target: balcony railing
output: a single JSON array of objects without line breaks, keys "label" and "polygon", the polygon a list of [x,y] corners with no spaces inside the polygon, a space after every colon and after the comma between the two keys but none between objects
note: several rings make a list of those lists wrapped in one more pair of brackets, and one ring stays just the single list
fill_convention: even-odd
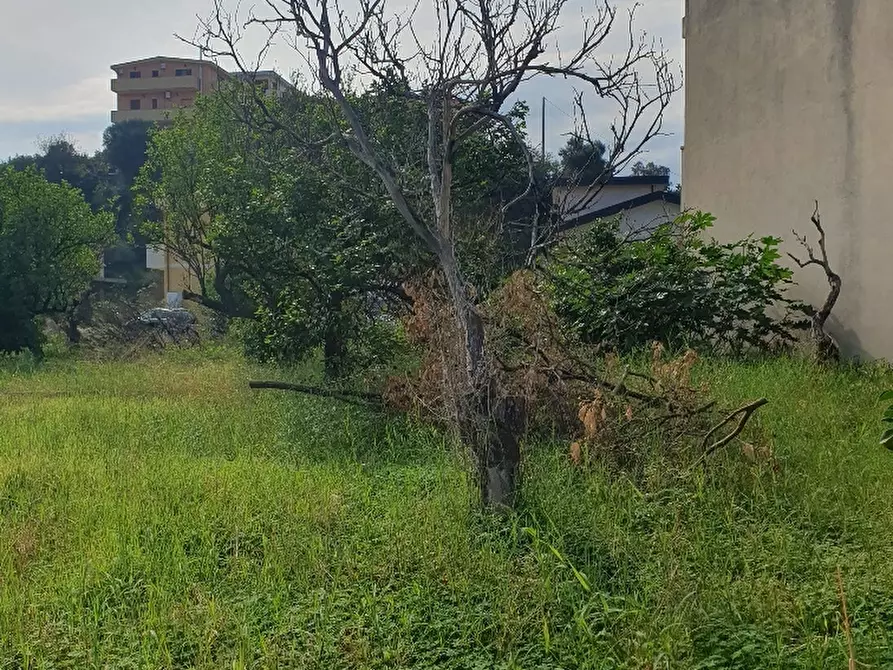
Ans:
[{"label": "balcony railing", "polygon": [[111,80],[111,90],[116,93],[177,90],[188,89],[199,90],[199,79],[197,75],[185,76],[145,77],[131,79],[127,78],[116,78]]}]

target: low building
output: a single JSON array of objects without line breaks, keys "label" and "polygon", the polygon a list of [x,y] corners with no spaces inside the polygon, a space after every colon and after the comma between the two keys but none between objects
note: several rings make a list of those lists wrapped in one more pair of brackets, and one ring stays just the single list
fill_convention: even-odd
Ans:
[{"label": "low building", "polygon": [[553,190],[553,201],[562,211],[567,212],[559,231],[565,232],[581,228],[598,220],[619,217],[621,230],[635,233],[650,230],[663,223],[674,220],[680,213],[680,193],[669,190],[669,176],[619,176],[596,188],[574,184],[561,184]]}]

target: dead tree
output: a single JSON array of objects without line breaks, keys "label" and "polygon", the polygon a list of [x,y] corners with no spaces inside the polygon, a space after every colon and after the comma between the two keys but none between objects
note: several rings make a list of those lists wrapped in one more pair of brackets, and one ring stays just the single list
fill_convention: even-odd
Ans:
[{"label": "dead tree", "polygon": [[[203,24],[203,38],[191,41],[211,57],[230,59],[246,74],[257,69],[273,41],[289,44],[301,58],[344,130],[338,138],[377,176],[401,218],[432,254],[448,290],[457,334],[451,388],[460,436],[473,455],[479,474],[483,502],[493,506],[511,505],[515,497],[519,467],[520,407],[500,392],[496,367],[488,354],[482,316],[475,302],[476,288],[468,285],[460,270],[455,243],[457,226],[463,225],[453,208],[454,164],[457,148],[473,137],[500,125],[512,135],[525,153],[531,191],[533,187],[535,162],[521,129],[506,111],[507,103],[533,78],[559,78],[577,87],[580,112],[584,93],[613,108],[609,151],[611,172],[620,171],[661,128],[664,113],[677,86],[664,50],[633,31],[633,13],[626,25],[617,19],[617,9],[605,0],[581,20],[567,17],[568,0],[433,0],[406,11],[388,7],[388,0],[363,0],[343,5],[337,0],[265,0],[247,17],[237,17],[216,0],[213,13]],[[385,147],[380,146],[354,102],[363,82],[376,81],[392,94],[411,98],[425,108],[427,117],[426,152],[427,194],[412,187]],[[249,63],[240,52],[239,43],[245,30],[267,31],[260,56]],[[575,50],[561,52],[557,42],[561,18],[581,27]],[[618,26],[627,46],[605,43]],[[262,96],[256,93],[256,103],[266,110]],[[547,231],[534,234],[534,245]],[[588,133],[584,115],[580,128]]]},{"label": "dead tree", "polygon": [[825,325],[840,295],[842,283],[841,277],[831,269],[826,248],[826,235],[821,223],[821,217],[817,200],[811,220],[819,234],[819,243],[820,257],[816,256],[805,235],[801,237],[796,231],[792,231],[797,240],[807,253],[807,261],[802,261],[792,254],[787,254],[801,269],[811,265],[816,265],[822,268],[825,273],[830,289],[822,307],[813,314],[811,320],[811,337],[815,349],[814,354],[817,362],[824,363],[839,360],[840,354],[838,345],[832,336],[826,332]]}]

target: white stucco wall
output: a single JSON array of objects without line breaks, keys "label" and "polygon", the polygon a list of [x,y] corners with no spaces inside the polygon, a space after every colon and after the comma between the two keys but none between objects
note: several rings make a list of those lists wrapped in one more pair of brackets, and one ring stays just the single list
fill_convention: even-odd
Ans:
[{"label": "white stucco wall", "polygon": [[[686,105],[683,206],[708,210],[718,217],[715,235],[730,239],[753,233],[779,235],[787,240],[783,250],[801,254],[790,229],[816,237],[809,219],[816,199],[820,201],[832,265],[843,278],[843,290],[830,327],[846,353],[893,359],[893,264],[889,259],[893,244],[893,217],[888,206],[893,169],[893,0],[687,0],[685,101]],[[820,267],[796,271],[802,297],[820,305],[827,294],[827,283]]]}]

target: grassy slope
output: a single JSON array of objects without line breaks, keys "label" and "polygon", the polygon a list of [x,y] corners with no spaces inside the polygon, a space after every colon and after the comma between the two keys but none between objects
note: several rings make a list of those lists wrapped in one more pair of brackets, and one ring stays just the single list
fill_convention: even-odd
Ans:
[{"label": "grassy slope", "polygon": [[[676,478],[658,461],[638,484],[608,473],[581,474],[567,466],[563,447],[529,447],[524,507],[518,519],[507,523],[477,516],[462,469],[437,435],[417,427],[370,418],[330,401],[244,389],[247,371],[238,361],[158,359],[137,364],[58,363],[24,376],[0,372],[0,667],[382,667],[529,668],[846,667],[834,574],[838,564],[844,571],[857,660],[879,667],[893,665],[893,457],[875,445],[878,431],[876,393],[893,380],[873,371],[823,373],[791,360],[750,366],[707,363],[699,371],[729,404],[761,395],[771,398],[749,437],[773,445],[781,468],[749,464],[734,450],[718,455],[706,473]],[[536,528],[536,541],[522,527]]]}]

